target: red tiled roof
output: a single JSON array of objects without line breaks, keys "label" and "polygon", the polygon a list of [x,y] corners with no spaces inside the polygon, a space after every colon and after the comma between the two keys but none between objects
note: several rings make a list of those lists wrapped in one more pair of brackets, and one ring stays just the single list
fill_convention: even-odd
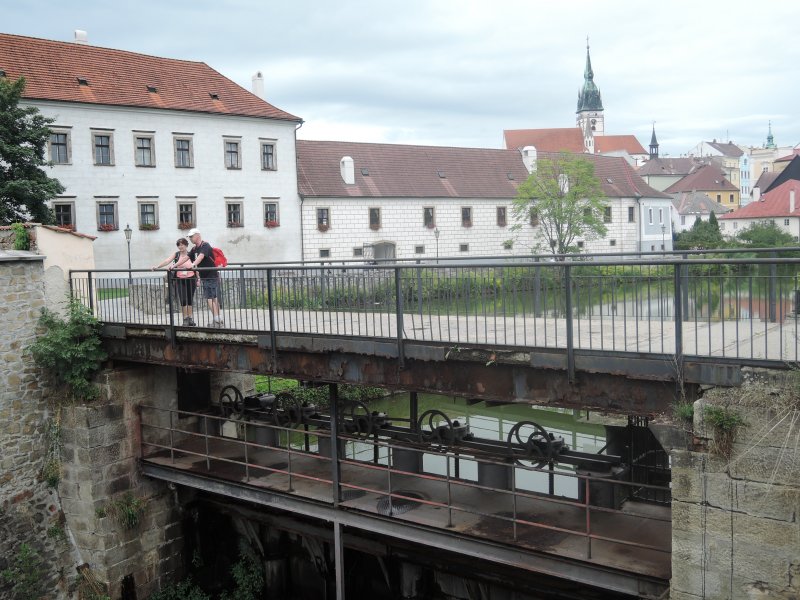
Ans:
[{"label": "red tiled roof", "polygon": [[[794,180],[789,180],[761,196],[759,200],[751,203],[737,210],[718,217],[720,219],[752,219],[782,217],[800,217],[800,181]],[[795,194],[795,210],[790,212],[790,194],[793,190]]]},{"label": "red tiled roof", "polygon": [[516,130],[504,130],[504,137],[506,149],[518,149],[527,146],[533,146],[540,152],[564,152],[581,153],[585,151],[583,135],[580,129],[576,127],[569,128],[528,129]]},{"label": "red tiled roof", "polygon": [[[390,144],[297,140],[298,177],[300,191],[303,196],[330,197],[399,197],[414,198],[437,197],[491,198],[512,198],[516,196],[518,185],[527,179],[528,173],[517,150],[482,149]],[[355,184],[345,185],[340,173],[340,161],[345,155],[354,159]],[[368,175],[363,174],[362,169],[367,169]]]},{"label": "red tiled roof", "polygon": [[634,135],[603,135],[594,137],[594,143],[596,152],[601,153],[618,151],[622,150],[626,151],[629,155],[648,154]]},{"label": "red tiled roof", "polygon": [[[302,196],[321,197],[474,198],[515,198],[519,184],[529,176],[518,150],[505,150],[302,140],[298,140],[297,147],[299,188]],[[580,157],[592,161],[607,197],[641,197],[670,198],[646,185],[624,158],[577,153]],[[355,184],[345,185],[340,172],[340,161],[345,155],[354,159]],[[538,153],[539,158],[547,157],[549,153]]]},{"label": "red tiled roof", "polygon": [[692,172],[699,166],[696,159],[690,157],[668,158],[662,158],[658,157],[647,161],[636,170],[641,175],[687,175]]},{"label": "red tiled roof", "polygon": [[[6,71],[6,77],[14,80],[21,76],[26,78],[25,99],[44,100],[191,111],[297,121],[302,120],[271,105],[225,77],[204,63],[157,57],[120,50],[6,34],[0,34],[0,70]],[[80,85],[78,78],[84,78],[89,85]],[[155,92],[148,91],[148,86],[155,88]]]},{"label": "red tiled roof", "polygon": [[670,186],[664,191],[669,194],[678,192],[698,190],[699,191],[738,191],[738,188],[731,183],[726,179],[723,171],[717,165],[709,164],[701,167],[694,172],[684,177]]}]

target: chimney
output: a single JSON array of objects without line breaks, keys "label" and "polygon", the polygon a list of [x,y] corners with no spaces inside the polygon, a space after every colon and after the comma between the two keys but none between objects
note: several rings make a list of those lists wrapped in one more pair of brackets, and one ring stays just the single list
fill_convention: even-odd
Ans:
[{"label": "chimney", "polygon": [[262,99],[265,99],[264,79],[261,71],[258,71],[253,75],[252,80],[252,93]]},{"label": "chimney", "polygon": [[76,44],[87,45],[89,44],[88,39],[88,35],[86,31],[77,29],[74,32],[74,38],[73,42]]},{"label": "chimney", "polygon": [[796,204],[795,203],[795,190],[794,188],[790,190],[789,199],[789,211],[790,213],[794,213]]},{"label": "chimney", "polygon": [[533,146],[525,146],[522,150],[522,155],[523,163],[529,173],[536,171],[537,155],[537,149]]},{"label": "chimney", "polygon": [[345,184],[351,185],[355,183],[354,168],[354,161],[352,157],[346,156],[341,159],[340,164],[340,170],[341,176]]}]

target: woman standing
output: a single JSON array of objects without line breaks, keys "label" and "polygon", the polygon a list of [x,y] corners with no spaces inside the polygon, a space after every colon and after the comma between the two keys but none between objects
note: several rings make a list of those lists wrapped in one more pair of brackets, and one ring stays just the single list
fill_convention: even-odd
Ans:
[{"label": "woman standing", "polygon": [[176,271],[175,280],[175,286],[182,310],[184,326],[195,326],[196,324],[193,318],[193,298],[197,284],[195,271],[185,270],[192,266],[192,261],[188,253],[189,242],[184,238],[179,238],[176,243],[178,250],[174,255],[171,255],[159,264],[151,268],[153,270],[159,269],[169,264],[166,270],[172,270]]}]

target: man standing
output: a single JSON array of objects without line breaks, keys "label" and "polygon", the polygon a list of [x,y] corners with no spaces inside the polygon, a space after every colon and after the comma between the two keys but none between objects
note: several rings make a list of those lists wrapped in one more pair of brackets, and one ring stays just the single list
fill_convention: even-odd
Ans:
[{"label": "man standing", "polygon": [[[199,270],[199,274],[204,296],[206,297],[209,309],[213,316],[213,325],[221,327],[225,324],[220,314],[219,297],[219,276],[217,270]],[[201,233],[196,227],[189,231],[189,240],[194,244],[189,254],[192,261],[191,268],[214,268],[213,252],[209,243],[202,240]]]}]

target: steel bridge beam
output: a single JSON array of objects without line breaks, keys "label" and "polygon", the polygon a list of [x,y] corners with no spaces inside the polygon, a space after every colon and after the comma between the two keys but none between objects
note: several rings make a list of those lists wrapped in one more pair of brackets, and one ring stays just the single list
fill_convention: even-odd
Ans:
[{"label": "steel bridge beam", "polygon": [[[631,357],[628,369],[619,357],[602,365],[603,356],[582,356],[575,362],[578,369],[571,383],[566,369],[559,368],[557,355],[532,352],[528,350],[493,351],[477,348],[448,349],[435,345],[407,344],[402,366],[398,357],[384,351],[376,341],[326,338],[321,348],[314,337],[298,341],[295,336],[285,340],[277,336],[278,352],[272,353],[268,336],[194,332],[180,335],[173,345],[162,330],[106,327],[104,345],[111,359],[170,366],[271,375],[311,381],[373,385],[396,390],[409,390],[459,396],[498,403],[522,403],[607,411],[628,414],[654,414],[669,410],[675,395],[674,371],[668,361],[648,360],[647,379],[635,366],[641,358]],[[694,386],[686,384],[691,398]],[[628,376],[627,369],[638,377]]]}]

